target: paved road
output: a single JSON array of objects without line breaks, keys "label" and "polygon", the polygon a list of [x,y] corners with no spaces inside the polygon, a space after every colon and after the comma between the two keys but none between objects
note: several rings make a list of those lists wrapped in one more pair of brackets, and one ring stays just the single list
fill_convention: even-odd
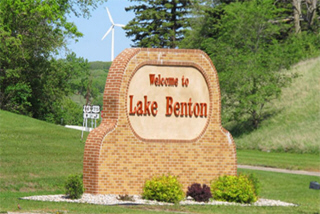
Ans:
[{"label": "paved road", "polygon": [[291,170],[275,168],[265,167],[254,166],[244,165],[238,165],[238,168],[245,169],[259,170],[266,171],[278,172],[282,173],[297,174],[306,175],[315,176],[319,176],[320,178],[320,172],[314,172],[298,170]]}]

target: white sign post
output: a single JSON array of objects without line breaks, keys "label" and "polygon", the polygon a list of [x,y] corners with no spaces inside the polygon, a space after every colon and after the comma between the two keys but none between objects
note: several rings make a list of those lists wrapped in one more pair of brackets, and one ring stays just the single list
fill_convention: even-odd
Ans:
[{"label": "white sign post", "polygon": [[83,139],[83,130],[85,129],[87,131],[89,130],[88,123],[88,119],[91,119],[91,128],[93,128],[93,120],[95,120],[95,129],[96,127],[96,122],[100,117],[99,118],[100,112],[100,106],[98,105],[91,105],[93,106],[88,105],[84,105],[83,108],[83,127],[82,132],[81,139]]},{"label": "white sign post", "polygon": [[[98,105],[93,105],[92,108],[92,112],[91,119],[93,119],[95,120],[95,129],[96,127],[96,122],[98,118],[99,120],[100,110],[100,106]],[[90,120],[92,121],[94,120]]]}]

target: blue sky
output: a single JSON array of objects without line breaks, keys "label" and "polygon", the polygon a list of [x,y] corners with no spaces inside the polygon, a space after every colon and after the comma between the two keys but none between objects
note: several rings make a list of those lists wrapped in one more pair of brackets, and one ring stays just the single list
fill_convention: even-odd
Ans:
[{"label": "blue sky", "polygon": [[[108,2],[103,4],[99,6],[96,10],[92,11],[92,16],[88,19],[72,17],[68,20],[75,23],[79,31],[85,35],[76,43],[70,40],[68,47],[71,50],[76,53],[77,57],[82,57],[91,61],[111,61],[111,32],[102,42],[101,39],[110,27],[111,25],[107,12],[105,8],[108,7],[115,24],[122,24],[126,25],[129,21],[133,19],[135,14],[132,12],[126,12],[124,8],[134,4],[126,0],[108,0]],[[123,29],[119,27],[115,27],[115,42],[114,53],[115,57],[125,49],[130,48],[132,43],[131,38],[127,38]]]}]

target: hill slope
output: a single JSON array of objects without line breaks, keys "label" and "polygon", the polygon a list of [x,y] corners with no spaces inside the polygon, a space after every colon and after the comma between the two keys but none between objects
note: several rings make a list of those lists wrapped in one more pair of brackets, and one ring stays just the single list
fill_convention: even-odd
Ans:
[{"label": "hill slope", "polygon": [[275,151],[301,153],[312,153],[319,154],[320,142],[320,134],[319,130],[320,122],[320,57],[316,58],[301,62],[292,68],[289,72],[294,72],[298,74],[298,78],[294,79],[292,83],[289,87],[283,89],[281,99],[274,100],[268,107],[268,112],[274,112],[272,116],[263,122],[258,130],[234,139],[238,149],[255,149],[265,151]]},{"label": "hill slope", "polygon": [[23,116],[4,111],[0,111],[0,179],[1,183],[0,187],[0,191],[19,191],[48,190],[59,188],[63,185],[67,176],[74,173],[82,173],[82,164],[84,145],[80,140],[81,131],[74,130],[30,118],[30,117]]}]

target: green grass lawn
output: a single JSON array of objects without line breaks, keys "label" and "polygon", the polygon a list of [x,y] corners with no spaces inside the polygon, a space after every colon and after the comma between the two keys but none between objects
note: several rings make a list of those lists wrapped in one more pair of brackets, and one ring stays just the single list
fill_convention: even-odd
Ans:
[{"label": "green grass lawn", "polygon": [[[239,172],[254,172],[262,183],[261,197],[264,198],[280,200],[297,204],[297,207],[249,207],[227,206],[180,206],[176,205],[172,206],[108,206],[81,204],[29,201],[18,199],[24,196],[54,194],[64,194],[63,186],[68,174],[82,173],[82,164],[84,145],[80,140],[81,131],[74,130],[3,111],[0,111],[0,206],[0,212],[18,211],[17,204],[19,203],[23,209],[19,212],[28,211],[33,211],[55,213],[59,212],[72,213],[155,213],[183,212],[188,213],[315,213],[320,212],[320,191],[308,189],[310,181],[320,181],[320,177],[276,173],[272,172],[254,171],[240,169]],[[315,169],[319,163],[319,156],[306,154],[270,153],[240,150],[238,154],[239,163],[256,165],[275,166],[286,168],[293,168],[297,165],[299,169]]]},{"label": "green grass lawn", "polygon": [[67,203],[47,202],[30,201],[24,200],[19,200],[19,197],[34,195],[53,194],[63,193],[60,191],[47,191],[25,192],[10,192],[6,191],[0,193],[0,212],[13,211],[18,211],[17,204],[19,203],[23,209],[21,211],[36,211],[57,213],[59,211],[63,211],[66,213],[153,213],[155,210],[158,213],[178,212],[195,213],[316,213],[320,212],[319,208],[320,204],[320,191],[309,189],[309,185],[310,181],[320,181],[320,177],[297,175],[287,174],[249,170],[238,170],[241,172],[254,172],[260,180],[262,185],[261,198],[279,200],[294,203],[298,205],[297,207],[251,207],[229,206],[194,205],[184,206],[177,205],[171,206],[106,206],[100,205],[78,204]]},{"label": "green grass lawn", "polygon": [[78,173],[82,173],[82,165],[84,146],[84,142],[80,141],[81,132],[30,118],[25,116],[17,115],[4,111],[0,111],[0,159],[0,179],[1,183],[0,187],[0,191],[23,191],[46,190],[54,190],[59,188],[69,174]]},{"label": "green grass lawn", "polygon": [[265,152],[260,151],[256,150],[237,150],[237,156],[238,164],[245,165],[263,166],[265,167],[280,168],[293,170],[320,171],[320,155],[314,154],[303,154],[287,153]]}]

